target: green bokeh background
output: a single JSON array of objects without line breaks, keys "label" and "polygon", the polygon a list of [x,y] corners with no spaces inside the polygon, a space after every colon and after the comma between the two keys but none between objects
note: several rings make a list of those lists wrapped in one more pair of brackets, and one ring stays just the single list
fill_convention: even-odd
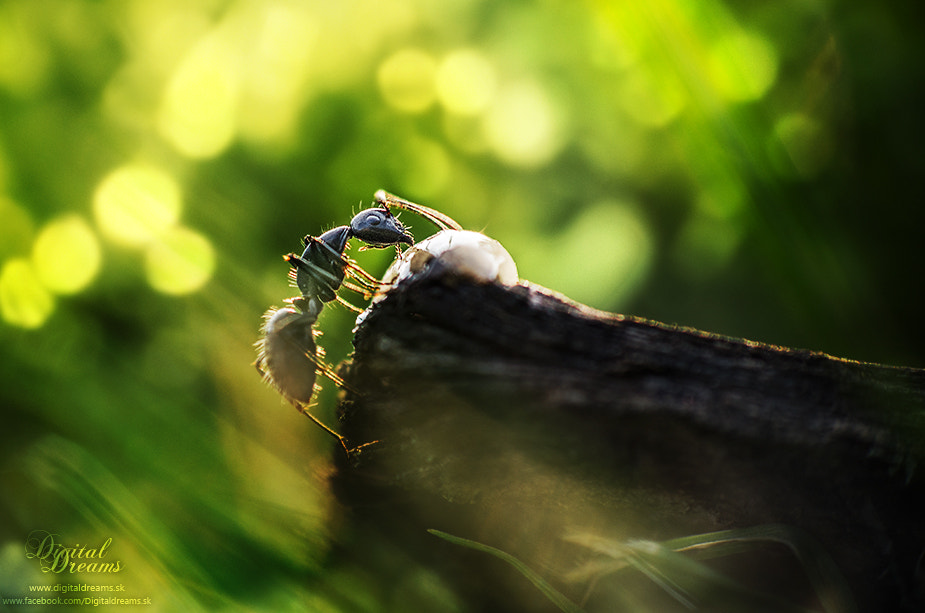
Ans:
[{"label": "green bokeh background", "polygon": [[[441,210],[471,229],[483,230],[508,247],[523,277],[598,308],[866,361],[923,367],[923,226],[923,4],[911,2],[657,0],[653,2],[418,0],[323,2],[288,0],[4,0],[0,10],[0,596],[26,595],[29,584],[78,583],[125,584],[127,597],[151,597],[150,610],[455,610],[462,606],[432,572],[370,543],[364,560],[330,554],[335,543],[350,541],[353,528],[327,490],[333,442],[263,385],[251,365],[261,314],[291,294],[281,254],[300,249],[300,238],[346,222],[380,187]],[[112,537],[108,555],[125,566],[118,576],[43,574],[23,549],[32,530],[53,531],[66,544],[95,546]],[[318,324],[332,364],[349,353],[352,312],[332,306]],[[350,252],[379,275],[393,253]],[[336,398],[328,384],[315,411],[332,424]],[[426,221],[412,220],[419,238],[431,231]]]}]

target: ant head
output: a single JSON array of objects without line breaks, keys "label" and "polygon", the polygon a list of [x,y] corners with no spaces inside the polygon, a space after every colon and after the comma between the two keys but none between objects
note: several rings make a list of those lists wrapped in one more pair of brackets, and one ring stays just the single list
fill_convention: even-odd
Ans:
[{"label": "ant head", "polygon": [[354,216],[350,224],[351,234],[362,241],[373,247],[386,247],[402,243],[413,244],[413,237],[408,231],[391,212],[387,206],[367,209]]}]

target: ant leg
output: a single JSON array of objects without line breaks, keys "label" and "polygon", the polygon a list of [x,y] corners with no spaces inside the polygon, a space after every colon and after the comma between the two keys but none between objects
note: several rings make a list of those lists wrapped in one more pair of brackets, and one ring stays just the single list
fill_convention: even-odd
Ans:
[{"label": "ant leg", "polygon": [[297,410],[311,420],[318,426],[326,432],[338,440],[341,445],[349,457],[350,454],[350,450],[347,446],[345,437],[341,435],[328,426],[310,412],[307,406],[298,401],[293,400],[292,403]]},{"label": "ant leg", "polygon": [[364,279],[357,279],[351,275],[350,277],[351,281],[343,281],[342,286],[358,293],[364,294],[368,298],[375,294],[379,291],[381,284],[378,280],[374,283],[370,283]]},{"label": "ant leg", "polygon": [[[345,276],[350,279],[342,281],[342,286],[364,296],[364,301],[369,299],[380,291],[382,287],[381,281],[364,270],[351,260],[348,260],[344,266]],[[343,304],[343,301],[338,300]]]},{"label": "ant leg", "polygon": [[377,290],[380,283],[379,279],[369,273],[364,269],[358,265],[352,260],[345,258],[345,273],[349,275],[357,284],[375,290]]},{"label": "ant leg", "polygon": [[353,447],[349,447],[346,438],[328,426],[310,412],[308,407],[294,400],[293,404],[298,411],[307,417],[326,432],[336,439],[343,449],[348,459],[355,459],[358,454],[365,448],[378,443],[378,440],[369,442]]},{"label": "ant leg", "polygon": [[[340,304],[344,306],[350,310],[356,313],[362,313],[364,309],[361,308],[354,305],[345,299],[338,295],[335,299]],[[358,292],[359,293],[365,293],[358,288],[352,287],[351,285],[345,284],[347,288]]]},{"label": "ant leg", "polygon": [[369,273],[362,268],[351,261],[349,261],[346,269],[349,273],[353,277],[359,281],[361,280],[374,285],[379,283],[379,279]]},{"label": "ant leg", "polygon": [[[305,352],[305,356],[309,358],[314,364],[317,370],[340,388],[349,390],[354,393],[358,392],[349,387],[345,381],[335,373],[333,368],[322,359],[323,353],[323,349],[320,354],[316,353]],[[314,332],[316,336],[320,334],[319,330]]]}]

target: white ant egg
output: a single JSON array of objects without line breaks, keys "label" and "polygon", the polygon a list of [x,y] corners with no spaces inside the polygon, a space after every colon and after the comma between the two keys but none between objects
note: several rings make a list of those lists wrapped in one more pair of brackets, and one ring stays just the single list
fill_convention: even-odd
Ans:
[{"label": "white ant egg", "polygon": [[516,265],[513,259],[499,242],[479,232],[463,230],[443,230],[417,243],[408,249],[392,264],[383,277],[383,286],[390,287],[424,271],[436,262],[451,269],[456,273],[479,282],[488,283],[494,282],[506,285],[516,284],[518,280]]},{"label": "white ant egg", "polygon": [[[399,284],[422,273],[437,263],[450,269],[457,274],[467,277],[481,283],[498,283],[504,285],[515,285],[519,280],[515,262],[501,243],[479,232],[447,229],[439,232],[405,250],[399,258],[394,261],[383,276],[380,293],[372,299],[372,304],[382,300],[385,292]],[[357,327],[364,321],[368,313],[368,309],[359,314],[356,323]]]}]

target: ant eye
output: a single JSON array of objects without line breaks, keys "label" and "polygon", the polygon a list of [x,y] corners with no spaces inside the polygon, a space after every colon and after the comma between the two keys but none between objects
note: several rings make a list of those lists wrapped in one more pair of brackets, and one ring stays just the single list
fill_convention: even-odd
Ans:
[{"label": "ant eye", "polygon": [[376,226],[380,224],[382,220],[381,216],[377,214],[370,214],[365,218],[365,223],[371,226]]}]

